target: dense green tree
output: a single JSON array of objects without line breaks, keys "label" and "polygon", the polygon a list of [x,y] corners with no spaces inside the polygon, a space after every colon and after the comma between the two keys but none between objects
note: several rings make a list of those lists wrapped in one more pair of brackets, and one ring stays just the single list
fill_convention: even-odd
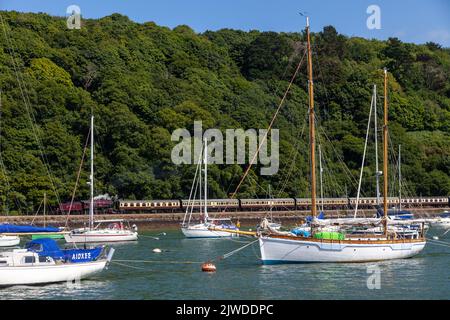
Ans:
[{"label": "dense green tree", "polygon": [[[185,24],[172,29],[150,22],[139,24],[118,13],[96,20],[84,18],[81,30],[67,30],[64,18],[46,15],[1,11],[4,26],[0,38],[0,85],[2,101],[0,128],[1,165],[0,182],[0,208],[9,213],[34,213],[46,192],[51,204],[70,199],[88,134],[90,114],[95,115],[96,193],[109,193],[124,198],[184,198],[188,196],[196,165],[174,165],[171,159],[171,150],[176,143],[170,139],[174,129],[186,128],[192,133],[194,121],[201,120],[204,128],[235,129],[263,129],[267,127],[297,65],[303,57],[303,63],[274,125],[280,132],[280,168],[275,176],[261,176],[257,164],[242,185],[239,197],[267,197],[270,184],[273,197],[310,196],[307,117],[308,105],[304,33],[282,33],[223,29],[198,34]],[[383,41],[343,36],[333,26],[327,26],[320,32],[312,34],[317,133],[324,157],[325,196],[354,195],[362,154],[373,83],[378,86],[378,105],[382,106],[383,67],[388,67],[391,158],[394,163],[396,146],[402,143],[404,180],[411,194],[438,195],[450,193],[450,50],[432,42],[421,45],[406,44],[395,38]],[[234,191],[247,165],[213,164],[209,171],[210,198],[222,198]],[[363,186],[366,195],[374,195],[374,145],[369,145]],[[86,150],[76,198],[87,198],[88,192],[89,150]]]}]

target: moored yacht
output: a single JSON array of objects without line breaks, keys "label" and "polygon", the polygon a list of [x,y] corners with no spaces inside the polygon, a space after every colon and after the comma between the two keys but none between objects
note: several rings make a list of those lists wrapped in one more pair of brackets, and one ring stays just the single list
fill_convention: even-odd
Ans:
[{"label": "moored yacht", "polygon": [[[310,168],[312,215],[313,219],[309,235],[279,234],[272,232],[259,234],[259,241],[262,261],[264,264],[285,263],[328,262],[363,262],[407,258],[417,255],[424,247],[426,243],[423,224],[420,230],[407,237],[401,237],[395,232],[391,232],[388,227],[388,210],[387,206],[388,182],[388,176],[387,153],[388,149],[387,82],[387,69],[384,70],[384,124],[383,129],[384,161],[383,165],[384,187],[383,193],[384,199],[383,218],[369,221],[368,226],[382,228],[382,234],[367,234],[355,235],[338,232],[321,232],[317,229],[322,223],[317,219],[316,196],[315,149],[315,119],[313,86],[309,20],[307,17],[306,35],[307,39],[308,73],[309,113]],[[344,219],[344,224],[352,225],[351,219]],[[361,221],[355,221],[356,224],[361,224]]]},{"label": "moored yacht", "polygon": [[[94,117],[91,115],[91,121],[90,140],[91,144],[90,173],[90,195],[89,218],[89,228],[81,228],[72,230],[69,234],[65,234],[64,238],[68,243],[109,242],[136,241],[138,238],[137,228],[133,230],[124,226],[124,220],[122,219],[94,221]],[[107,227],[103,227],[105,223],[108,223]],[[95,227],[94,224],[98,224]]]},{"label": "moored yacht", "polygon": [[114,242],[134,241],[138,240],[138,234],[136,230],[125,225],[125,221],[122,219],[112,219],[108,220],[104,220],[94,221],[95,227],[93,228],[81,228],[72,230],[69,234],[65,234],[65,240],[69,243],[91,243]]},{"label": "moored yacht", "polygon": [[203,220],[196,223],[191,222],[194,205],[194,201],[198,188],[201,199],[202,195],[202,191],[201,158],[201,155],[199,159],[192,185],[189,201],[181,227],[182,233],[188,238],[220,238],[237,236],[237,234],[231,232],[212,230],[216,228],[232,231],[239,231],[238,227],[228,218],[210,218],[208,214],[207,201],[207,142],[205,138],[204,143],[203,155],[204,169],[204,187],[203,191],[204,197],[204,204],[199,206],[201,211],[203,206]]},{"label": "moored yacht", "polygon": [[102,271],[111,260],[115,250],[112,247],[107,254],[104,246],[101,246],[89,249],[61,249],[53,239],[45,238],[30,241],[24,249],[16,249],[0,252],[0,286],[25,285],[31,285],[61,282],[68,282],[77,281],[89,277]]},{"label": "moored yacht", "polygon": [[437,228],[449,229],[450,227],[450,212],[446,211],[445,211],[437,217],[433,219],[429,219],[430,223],[432,227]]}]

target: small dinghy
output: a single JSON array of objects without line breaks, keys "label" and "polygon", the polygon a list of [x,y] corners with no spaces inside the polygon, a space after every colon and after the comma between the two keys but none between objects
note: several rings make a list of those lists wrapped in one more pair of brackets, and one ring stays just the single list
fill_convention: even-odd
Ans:
[{"label": "small dinghy", "polygon": [[9,247],[19,245],[20,241],[20,239],[18,236],[0,235],[0,247]]},{"label": "small dinghy", "polygon": [[88,249],[61,249],[53,239],[45,238],[30,241],[24,249],[16,249],[0,252],[0,286],[25,285],[31,285],[62,282],[71,282],[80,280],[89,277],[102,271],[110,262],[114,253],[114,248],[110,249],[107,255],[104,246],[100,246]]}]

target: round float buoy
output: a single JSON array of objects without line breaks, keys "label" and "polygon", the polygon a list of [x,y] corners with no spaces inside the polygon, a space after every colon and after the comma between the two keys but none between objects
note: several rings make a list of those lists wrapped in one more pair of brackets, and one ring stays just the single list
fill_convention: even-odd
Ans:
[{"label": "round float buoy", "polygon": [[160,253],[163,251],[161,249],[157,248],[153,249],[153,252],[156,253]]},{"label": "round float buoy", "polygon": [[437,236],[433,236],[432,239],[435,240],[439,240],[439,237]]},{"label": "round float buoy", "polygon": [[216,271],[216,267],[213,263],[209,262],[206,262],[202,264],[202,271],[205,272],[214,272]]}]

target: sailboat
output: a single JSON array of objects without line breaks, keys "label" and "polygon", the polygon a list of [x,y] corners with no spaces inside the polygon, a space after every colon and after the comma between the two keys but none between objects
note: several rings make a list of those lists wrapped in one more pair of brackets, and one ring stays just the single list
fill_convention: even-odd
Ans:
[{"label": "sailboat", "polygon": [[439,215],[435,218],[429,219],[429,221],[432,227],[435,228],[450,229],[450,213],[449,211],[445,211]]},{"label": "sailboat", "polygon": [[[376,217],[381,218],[385,215],[380,205],[379,178],[383,173],[379,171],[378,160],[378,143],[377,112],[377,92],[376,85],[374,85],[368,120],[365,143],[364,148],[358,186],[357,193],[356,204],[354,214],[354,218],[356,218],[358,210],[358,206],[361,190],[361,185],[363,176],[365,160],[371,121],[372,109],[374,109],[374,123],[375,157],[376,185]],[[398,176],[399,180],[399,202],[400,204],[399,209],[388,210],[387,217],[391,220],[412,220],[413,216],[411,212],[405,210],[401,211],[401,146],[399,146]],[[412,225],[403,224],[401,225],[388,225],[389,230],[403,236],[408,236],[410,237],[416,234],[421,227],[420,224],[410,224]],[[352,234],[383,234],[384,231],[382,226],[371,228],[357,228],[352,230]]]},{"label": "sailboat", "polygon": [[[92,243],[115,242],[136,241],[138,238],[138,232],[126,226],[123,219],[102,220],[96,221],[94,219],[94,116],[91,116],[91,133],[90,140],[91,144],[90,167],[90,196],[89,219],[89,228],[81,228],[72,230],[69,234],[65,234],[65,240],[69,243]],[[106,228],[103,224],[107,224]]]},{"label": "sailboat", "polygon": [[[189,199],[189,205],[187,206],[181,229],[182,233],[188,238],[219,238],[236,236],[236,234],[224,231],[215,231],[214,228],[238,231],[239,230],[233,222],[228,218],[211,218],[208,214],[208,202],[207,195],[208,191],[207,186],[207,165],[208,161],[207,152],[207,141],[205,137],[203,147],[203,154],[200,155],[195,175],[193,181]],[[200,201],[200,211],[203,207],[203,219],[198,223],[191,223],[192,215],[195,204],[195,198],[197,189],[200,189],[200,200],[202,196],[202,182],[204,183],[203,193],[204,197],[202,206]],[[203,155],[204,173],[204,181],[202,181],[201,168],[202,155]]]},{"label": "sailboat", "polygon": [[61,282],[70,282],[80,280],[89,277],[98,273],[107,267],[113,256],[114,252],[114,248],[110,248],[107,253],[105,246],[100,246],[93,248],[75,249],[61,249],[58,245],[55,240],[48,238],[43,238],[30,241],[26,245],[24,249],[16,249],[0,252],[0,286],[29,285],[43,284]]},{"label": "sailboat", "polygon": [[[404,258],[408,258],[418,254],[424,247],[426,243],[423,225],[421,231],[410,237],[400,237],[394,232],[388,231],[387,203],[388,185],[387,157],[388,143],[387,82],[387,69],[384,70],[384,125],[383,129],[384,169],[384,188],[383,192],[384,204],[384,216],[380,219],[334,219],[324,220],[316,219],[317,214],[316,199],[315,136],[315,128],[314,97],[312,73],[312,57],[311,52],[309,19],[307,16],[306,21],[307,53],[308,65],[309,125],[311,180],[311,193],[312,213],[311,231],[309,235],[291,235],[272,233],[259,233],[259,242],[262,262],[266,264],[320,262],[365,262]],[[345,234],[341,232],[319,232],[321,226],[328,225],[359,225],[382,226],[383,234],[365,234],[359,235]]]}]

